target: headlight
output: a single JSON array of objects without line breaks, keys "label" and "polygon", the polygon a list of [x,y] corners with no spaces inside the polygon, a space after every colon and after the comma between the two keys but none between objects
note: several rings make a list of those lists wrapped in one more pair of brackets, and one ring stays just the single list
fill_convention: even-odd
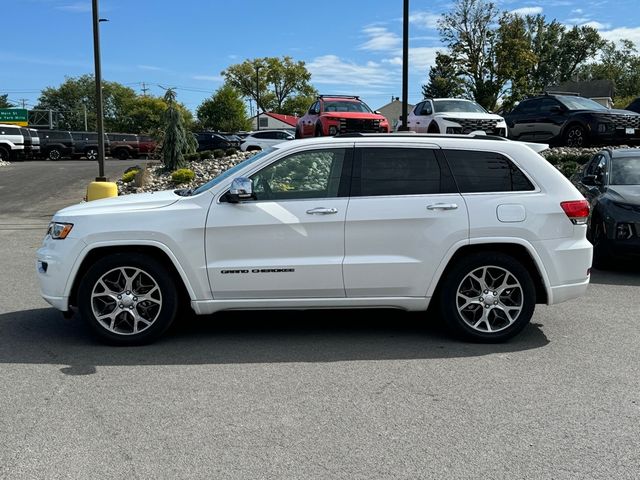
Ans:
[{"label": "headlight", "polygon": [[51,222],[48,227],[47,234],[51,236],[53,240],[54,239],[65,239],[73,228],[73,224],[67,223],[55,222]]}]

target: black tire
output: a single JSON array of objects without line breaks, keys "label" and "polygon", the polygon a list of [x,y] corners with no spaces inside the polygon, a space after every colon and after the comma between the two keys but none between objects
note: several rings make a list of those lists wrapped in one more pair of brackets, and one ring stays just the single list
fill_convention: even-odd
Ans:
[{"label": "black tire", "polygon": [[320,137],[324,136],[322,128],[322,126],[318,124],[315,129],[315,134],[314,132],[315,137]]},{"label": "black tire", "polygon": [[598,269],[606,270],[611,267],[613,260],[611,250],[606,237],[606,230],[603,223],[601,221],[597,221],[595,225],[593,226],[592,241],[594,247],[593,252],[593,265]]},{"label": "black tire", "polygon": [[261,147],[253,145],[248,147],[247,147],[246,151],[249,152],[255,152],[263,150],[261,148]]},{"label": "black tire", "polygon": [[120,160],[126,160],[130,158],[129,152],[125,149],[119,149],[116,153],[116,157]]},{"label": "black tire", "polygon": [[571,125],[566,129],[564,136],[564,142],[566,146],[571,147],[584,147],[588,145],[585,129],[579,125]]},{"label": "black tire", "polygon": [[[116,253],[99,259],[89,269],[81,281],[78,293],[78,306],[81,317],[87,322],[93,332],[101,341],[113,345],[140,345],[152,342],[161,336],[170,326],[175,319],[178,307],[178,292],[171,273],[161,262],[150,256],[138,253]],[[101,292],[100,279],[104,279],[103,285],[109,285],[111,290],[118,293],[118,297],[99,296]],[[103,324],[96,316],[96,310],[101,308],[106,316],[113,312],[120,311],[113,315],[114,321],[109,318],[105,319],[110,325]],[[136,295],[141,296],[146,293],[155,294],[155,299],[139,301]],[[140,317],[150,321],[148,325],[139,321],[133,321],[133,315],[130,311],[134,312]],[[127,289],[121,269],[130,277],[132,285]],[[158,287],[157,291],[145,292],[151,284]],[[134,326],[142,324],[139,332],[135,333]],[[97,294],[96,299],[91,298],[95,290]],[[141,272],[136,274],[134,268]]]},{"label": "black tire", "polygon": [[62,155],[59,149],[56,148],[50,149],[47,154],[47,158],[52,161],[57,161],[61,159]]},{"label": "black tire", "polygon": [[436,122],[432,121],[428,128],[427,132],[431,134],[440,134],[440,129]]},{"label": "black tire", "polygon": [[0,160],[8,162],[10,158],[10,151],[8,150],[4,147],[0,147]]},{"label": "black tire", "polygon": [[89,160],[93,161],[97,160],[98,156],[98,150],[95,148],[88,148],[85,153],[86,158]]},{"label": "black tire", "polygon": [[299,139],[303,138],[301,132],[299,128],[297,127],[295,131],[295,139]]},{"label": "black tire", "polygon": [[[439,302],[440,312],[448,328],[456,335],[468,340],[485,343],[494,343],[506,341],[520,332],[529,322],[534,312],[536,297],[534,284],[529,272],[520,261],[511,256],[496,252],[481,252],[461,258],[448,270],[439,289]],[[484,285],[489,289],[483,291],[481,283],[470,278],[471,274],[477,275],[483,267],[487,267],[488,279],[493,283]],[[475,328],[471,324],[484,317],[486,309],[487,321]],[[511,321],[505,312],[507,310],[516,317]],[[520,287],[515,286],[508,288],[514,278]],[[506,278],[510,283],[503,288],[501,282]],[[467,304],[459,291],[467,294]],[[464,313],[465,317],[459,312],[460,307]]]}]

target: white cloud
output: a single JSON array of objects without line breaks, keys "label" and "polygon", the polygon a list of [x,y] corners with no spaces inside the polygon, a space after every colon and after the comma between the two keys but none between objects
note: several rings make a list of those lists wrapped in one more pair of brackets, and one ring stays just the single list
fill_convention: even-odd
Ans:
[{"label": "white cloud", "polygon": [[[435,59],[437,52],[442,50],[444,47],[412,47],[409,51],[409,62],[410,68],[414,73],[418,72],[422,75],[425,70],[435,64]],[[383,62],[390,65],[398,66],[402,66],[402,54],[399,50],[394,57],[384,59]]]},{"label": "white cloud", "polygon": [[583,9],[579,8],[576,8],[571,11],[572,14],[583,14]]},{"label": "white cloud", "polygon": [[195,80],[204,81],[218,82],[223,81],[223,77],[222,77],[218,75],[193,75],[191,78]]},{"label": "white cloud", "polygon": [[608,30],[600,31],[601,36],[609,41],[613,41],[617,42],[623,39],[628,39],[632,41],[637,45],[640,45],[640,27],[628,28],[630,27],[621,27]]},{"label": "white cloud", "polygon": [[365,35],[369,37],[367,41],[358,47],[360,50],[379,51],[386,51],[395,49],[400,45],[401,39],[395,34],[388,31],[385,27],[377,26],[368,26],[362,30]]},{"label": "white cloud", "polygon": [[315,58],[306,65],[312,76],[312,82],[317,84],[338,85],[366,86],[371,87],[382,86],[391,84],[397,80],[387,67],[378,63],[369,61],[365,64],[359,64],[341,59],[339,56],[329,54]]},{"label": "white cloud", "polygon": [[153,71],[162,71],[166,69],[160,67],[151,65],[147,65],[141,64],[142,65],[137,65],[137,68],[144,70]]},{"label": "white cloud", "polygon": [[435,29],[438,27],[438,22],[442,15],[426,11],[417,11],[409,15],[409,22],[415,25],[420,28]]},{"label": "white cloud", "polygon": [[65,5],[55,6],[56,9],[70,12],[79,13],[84,13],[92,11],[92,7],[90,2],[77,2]]},{"label": "white cloud", "polygon": [[607,23],[603,23],[596,21],[590,21],[579,25],[581,26],[585,26],[592,27],[599,30],[604,30],[609,29],[611,25]]},{"label": "white cloud", "polygon": [[538,6],[534,7],[523,7],[512,10],[509,13],[513,15],[523,16],[532,15],[537,15],[542,13],[543,12],[543,8]]},{"label": "white cloud", "polygon": [[566,23],[573,25],[578,25],[583,24],[590,21],[590,17],[574,17],[566,20]]}]

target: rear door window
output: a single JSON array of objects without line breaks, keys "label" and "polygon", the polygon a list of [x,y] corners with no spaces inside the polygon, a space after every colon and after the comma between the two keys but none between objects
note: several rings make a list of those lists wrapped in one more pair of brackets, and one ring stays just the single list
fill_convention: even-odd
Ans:
[{"label": "rear door window", "polygon": [[477,151],[455,150],[443,150],[445,156],[450,166],[456,182],[461,193],[479,193],[535,190],[534,186],[522,171],[506,157],[498,153]]},{"label": "rear door window", "polygon": [[443,172],[433,150],[422,148],[356,148],[356,161],[352,184],[351,196],[389,196],[449,193],[453,192],[452,185]]}]

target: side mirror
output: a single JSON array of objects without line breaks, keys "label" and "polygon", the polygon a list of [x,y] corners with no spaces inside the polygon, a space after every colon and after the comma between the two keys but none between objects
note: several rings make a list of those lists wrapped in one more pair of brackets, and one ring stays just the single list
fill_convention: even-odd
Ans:
[{"label": "side mirror", "polygon": [[372,113],[376,114],[381,115],[383,114],[379,111],[377,110]]},{"label": "side mirror", "polygon": [[252,184],[252,180],[246,177],[238,177],[233,180],[229,191],[226,195],[226,198],[229,203],[238,203],[244,200],[255,199],[253,192]]},{"label": "side mirror", "polygon": [[582,178],[581,183],[586,186],[596,186],[601,185],[602,182],[600,181],[596,175],[587,175]]},{"label": "side mirror", "polygon": [[557,105],[555,105],[550,108],[550,113],[555,114],[563,113],[561,112],[563,111],[561,107]]},{"label": "side mirror", "polygon": [[420,115],[422,115],[427,116],[432,114],[432,110],[431,107],[425,107],[421,110]]}]

